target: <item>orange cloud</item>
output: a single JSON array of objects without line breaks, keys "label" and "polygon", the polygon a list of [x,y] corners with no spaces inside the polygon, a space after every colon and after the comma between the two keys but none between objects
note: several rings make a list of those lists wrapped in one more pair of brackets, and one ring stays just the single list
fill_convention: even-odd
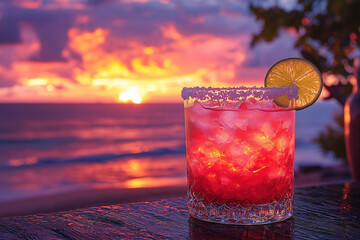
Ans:
[{"label": "orange cloud", "polygon": [[[23,39],[22,43],[6,49],[0,44],[0,78],[7,78],[13,85],[1,88],[0,80],[0,101],[116,102],[120,101],[145,102],[156,102],[181,101],[180,93],[183,86],[215,86],[262,85],[262,80],[267,68],[269,52],[253,51],[249,48],[250,34],[256,24],[254,20],[245,12],[243,3],[232,3],[240,5],[234,10],[225,4],[190,4],[180,1],[176,4],[170,1],[125,1],[116,3],[101,3],[101,7],[92,9],[84,3],[74,4],[70,1],[64,1],[60,4],[61,10],[55,10],[56,3],[36,5],[37,11],[32,12],[27,1],[23,0],[18,7],[29,9],[28,15],[19,21],[19,28]],[[52,29],[57,35],[47,41],[49,26],[55,26],[59,29]],[[50,16],[48,9],[53,9]],[[285,53],[289,48],[282,48]],[[64,31],[68,34],[61,35]],[[57,25],[51,25],[54,21]]]}]

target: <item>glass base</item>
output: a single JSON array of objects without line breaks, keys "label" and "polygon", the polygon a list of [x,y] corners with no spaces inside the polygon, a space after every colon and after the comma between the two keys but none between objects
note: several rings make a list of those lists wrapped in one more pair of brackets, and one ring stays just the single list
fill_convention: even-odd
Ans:
[{"label": "glass base", "polygon": [[200,201],[198,199],[195,195],[190,193],[188,199],[188,206],[190,214],[192,217],[205,221],[225,224],[244,225],[256,225],[272,223],[282,221],[291,217],[293,213],[293,200],[291,196],[286,196],[282,202],[274,202],[266,204],[236,205],[211,203]]}]

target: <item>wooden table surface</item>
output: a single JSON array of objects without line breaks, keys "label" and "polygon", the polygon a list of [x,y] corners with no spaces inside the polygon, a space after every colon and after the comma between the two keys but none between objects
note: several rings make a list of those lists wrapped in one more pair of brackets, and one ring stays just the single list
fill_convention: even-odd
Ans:
[{"label": "wooden table surface", "polygon": [[155,202],[137,203],[97,207],[45,214],[0,218],[0,239],[129,239],[243,239],[360,239],[360,182],[295,189],[295,196],[294,217],[280,223],[257,226],[233,226],[203,222],[189,217],[187,210],[185,197],[164,200]]}]

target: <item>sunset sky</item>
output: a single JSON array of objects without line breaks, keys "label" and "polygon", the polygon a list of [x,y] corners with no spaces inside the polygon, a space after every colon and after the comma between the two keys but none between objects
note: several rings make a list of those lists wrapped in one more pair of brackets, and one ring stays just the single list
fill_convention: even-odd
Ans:
[{"label": "sunset sky", "polygon": [[[280,38],[270,44],[261,43],[251,50],[249,45],[252,35],[260,30],[261,25],[249,11],[247,1],[213,0],[202,1],[188,0],[138,0],[134,1],[98,0],[14,0],[0,3],[0,102],[150,102],[181,102],[180,92],[183,86],[218,86],[261,85],[268,68],[279,59],[300,55],[293,49],[294,37],[291,33],[282,32]],[[276,1],[286,7],[287,1]]]}]

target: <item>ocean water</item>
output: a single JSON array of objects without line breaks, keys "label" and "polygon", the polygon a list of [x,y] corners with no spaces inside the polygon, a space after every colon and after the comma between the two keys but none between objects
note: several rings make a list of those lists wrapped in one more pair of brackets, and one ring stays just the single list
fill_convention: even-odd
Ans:
[{"label": "ocean water", "polygon": [[[169,186],[186,185],[186,177],[183,105],[179,104],[145,104],[137,105],[115,104],[0,104],[0,202],[9,201],[17,199],[34,197],[93,188],[135,188]],[[317,146],[310,141],[328,124],[332,124],[332,118],[334,111],[341,111],[341,107],[333,102],[319,102],[309,108],[296,113],[296,141],[295,166],[314,164],[329,166],[339,164],[339,161],[330,156],[324,156]]]}]

